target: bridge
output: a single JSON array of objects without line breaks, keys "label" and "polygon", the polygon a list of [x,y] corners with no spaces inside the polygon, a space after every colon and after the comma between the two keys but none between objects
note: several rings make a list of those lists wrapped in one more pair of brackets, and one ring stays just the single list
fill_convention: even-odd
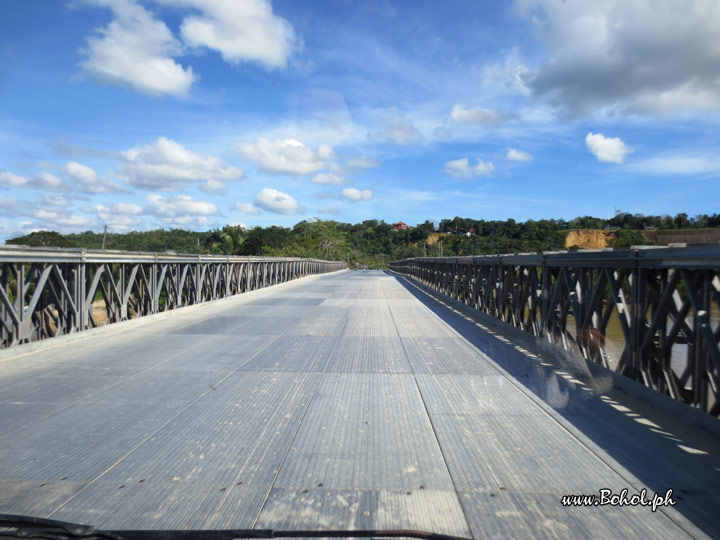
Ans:
[{"label": "bridge", "polygon": [[[717,418],[719,249],[707,247],[396,261],[389,271],[346,271],[342,263],[286,259],[142,254],[2,247],[0,251],[0,512],[86,523],[102,529],[417,529],[470,538],[720,537],[720,426]],[[565,495],[600,495],[600,489],[615,497],[616,505],[566,506]],[[675,503],[656,507],[621,504],[642,493]],[[608,338],[616,324],[616,344]]]}]

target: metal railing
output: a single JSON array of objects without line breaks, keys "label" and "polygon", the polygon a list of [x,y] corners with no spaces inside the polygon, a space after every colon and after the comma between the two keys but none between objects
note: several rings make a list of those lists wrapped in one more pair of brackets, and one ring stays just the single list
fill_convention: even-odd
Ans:
[{"label": "metal railing", "polygon": [[579,351],[586,359],[602,364],[654,389],[720,417],[720,245],[569,252],[450,258],[414,258],[389,263],[391,270],[409,275],[430,287],[500,320],[569,350]]},{"label": "metal railing", "polygon": [[0,246],[0,349],[44,339],[230,296],[311,275],[346,269],[346,263],[311,259],[199,255],[51,248],[33,248],[21,246]]}]

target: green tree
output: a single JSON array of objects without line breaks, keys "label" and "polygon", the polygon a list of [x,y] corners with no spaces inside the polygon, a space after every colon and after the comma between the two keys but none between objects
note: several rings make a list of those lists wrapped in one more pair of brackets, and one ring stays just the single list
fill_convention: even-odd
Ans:
[{"label": "green tree", "polygon": [[54,231],[43,231],[36,231],[24,236],[7,240],[5,244],[20,245],[24,245],[34,247],[77,247],[73,242],[62,235]]}]

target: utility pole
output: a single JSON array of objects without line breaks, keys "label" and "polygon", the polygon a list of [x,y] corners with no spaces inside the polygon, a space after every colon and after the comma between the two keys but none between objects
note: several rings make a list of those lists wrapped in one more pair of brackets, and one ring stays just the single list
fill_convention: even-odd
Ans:
[{"label": "utility pole", "polygon": [[104,233],[103,237],[102,248],[100,249],[104,250],[105,248],[106,239],[107,231],[107,225],[105,225],[104,228]]}]

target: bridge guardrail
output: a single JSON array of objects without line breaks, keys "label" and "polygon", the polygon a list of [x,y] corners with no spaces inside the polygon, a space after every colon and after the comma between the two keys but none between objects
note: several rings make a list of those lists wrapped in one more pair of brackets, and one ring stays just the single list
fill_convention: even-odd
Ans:
[{"label": "bridge guardrail", "polygon": [[[416,258],[391,262],[390,269],[405,274],[438,291],[500,320],[567,349],[579,351],[584,357],[718,417],[720,410],[720,245],[656,248],[637,247],[626,249],[468,257]],[[620,328],[612,344],[607,334],[609,325]],[[611,345],[616,345],[619,352],[613,355]]]},{"label": "bridge guardrail", "polygon": [[0,246],[0,349],[65,334],[230,296],[311,275],[336,271],[346,268],[345,262],[295,258],[250,257],[136,252],[66,248],[34,248],[22,246]]}]

